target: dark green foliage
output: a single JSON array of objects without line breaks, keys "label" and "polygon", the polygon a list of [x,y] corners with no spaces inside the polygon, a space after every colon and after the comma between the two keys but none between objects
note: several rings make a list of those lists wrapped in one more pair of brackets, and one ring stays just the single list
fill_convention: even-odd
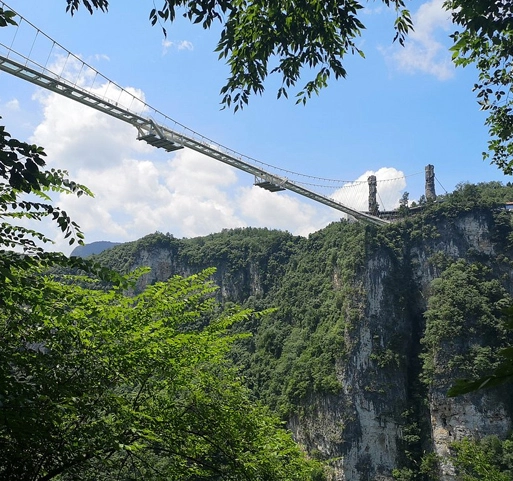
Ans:
[{"label": "dark green foliage", "polygon": [[[476,391],[480,389],[494,387],[513,381],[513,347],[510,343],[508,346],[498,350],[493,348],[495,357],[497,355],[497,363],[493,366],[487,366],[484,376],[482,375],[476,379],[458,379],[448,392],[448,396],[456,396]],[[511,332],[513,329],[513,309],[511,307],[503,311],[504,328]],[[492,350],[492,346],[487,346],[484,351],[489,356]],[[482,359],[483,351],[479,357],[476,356],[476,360]]]},{"label": "dark green foliage", "polygon": [[[458,184],[453,192],[438,196],[436,200],[424,203],[420,211],[410,211],[409,216],[404,222],[400,230],[402,234],[418,240],[437,237],[436,227],[441,221],[453,219],[465,212],[481,212],[488,216],[492,212],[498,222],[503,224],[502,233],[511,233],[511,220],[505,208],[506,202],[513,202],[513,186],[510,182],[505,185],[497,181],[492,181],[475,184],[465,183]],[[505,236],[498,234],[495,239],[504,242]]]},{"label": "dark green foliage", "polygon": [[103,11],[107,11],[108,7],[108,0],[67,0],[67,6],[66,10],[74,14],[79,8],[80,4],[83,4],[86,9],[92,14],[93,12],[93,8],[99,9]]},{"label": "dark green foliage", "polygon": [[[76,223],[72,221],[65,212],[52,205],[46,192],[50,191],[70,193],[80,196],[85,193],[91,195],[90,191],[84,186],[75,183],[67,178],[67,172],[58,170],[44,170],[46,163],[44,159],[46,155],[43,149],[35,145],[31,145],[12,138],[2,125],[0,128],[0,220],[0,248],[21,248],[24,253],[32,256],[39,257],[43,256],[43,249],[37,245],[37,241],[44,243],[52,242],[47,237],[37,231],[12,224],[17,219],[27,219],[39,221],[47,217],[52,218],[72,244],[78,239],[81,244],[83,235]],[[29,192],[45,202],[38,202],[25,197]]]},{"label": "dark green foliage", "polygon": [[[46,218],[50,218],[59,228],[69,240],[69,244],[83,244],[84,236],[79,227],[66,212],[53,205],[49,196],[51,192],[79,195],[93,195],[86,187],[69,179],[66,171],[52,169],[46,170],[45,153],[43,148],[20,141],[11,137],[4,127],[0,125],[0,282],[30,283],[30,279],[12,275],[13,269],[29,269],[36,266],[53,267],[58,266],[68,269],[80,269],[114,283],[122,282],[121,276],[97,263],[85,261],[79,258],[69,258],[61,253],[47,252],[41,246],[52,242],[49,238],[38,230],[16,224],[20,220],[27,220],[36,224]],[[0,18],[7,15],[0,11]]]},{"label": "dark green foliage", "polygon": [[137,242],[124,244],[104,252],[95,258],[112,267],[125,270],[133,267],[142,252],[156,252],[162,248],[170,262],[194,271],[213,265],[218,268],[218,283],[233,279],[246,306],[259,310],[278,307],[277,311],[256,323],[241,324],[238,329],[251,331],[255,335],[233,351],[233,356],[242,367],[254,394],[284,414],[297,407],[307,394],[315,392],[336,392],[340,386],[335,374],[335,361],[344,355],[344,330],[356,322],[363,313],[358,303],[359,295],[358,286],[353,284],[356,274],[364,265],[366,226],[343,222],[333,224],[320,233],[311,235],[308,241],[285,232],[250,228],[229,230],[203,237],[177,240],[171,236],[158,233],[147,236]]},{"label": "dark green foliage", "polygon": [[[458,376],[480,377],[501,364],[500,346],[507,346],[509,335],[502,320],[502,309],[510,303],[511,214],[505,210],[504,203],[512,198],[513,187],[494,182],[475,185],[461,184],[454,193],[443,196],[437,202],[426,202],[421,211],[410,211],[407,218],[381,228],[340,221],[304,239],[286,233],[261,229],[237,229],[194,239],[178,239],[158,233],[131,244],[115,248],[99,256],[116,258],[118,251],[126,257],[114,261],[127,267],[141,260],[140,252],[154,252],[178,268],[195,270],[211,265],[217,266],[220,281],[225,283],[224,309],[230,312],[234,295],[241,296],[246,308],[275,310],[260,320],[251,319],[233,327],[234,333],[251,332],[253,336],[236,342],[230,354],[244,374],[253,397],[260,399],[285,418],[292,414],[307,415],[314,400],[322,397],[348,403],[344,416],[344,428],[336,442],[346,442],[354,436],[350,402],[341,390],[341,378],[347,373],[345,364],[358,349],[360,324],[373,327],[372,348],[365,382],[359,386],[367,398],[376,404],[388,402],[398,376],[404,376],[406,394],[397,405],[387,406],[387,414],[403,426],[402,455],[395,473],[397,479],[421,481],[437,480],[439,459],[430,454],[430,430],[426,403],[429,387],[419,381],[420,376],[433,387],[445,392]],[[379,322],[369,316],[367,288],[372,289],[376,282],[388,301],[379,305]],[[486,249],[472,248],[465,230],[475,221],[491,229],[481,234]],[[431,286],[418,284],[419,277],[436,279]],[[454,257],[453,251],[468,257],[468,261]],[[240,290],[236,292],[227,289],[229,281]],[[418,359],[422,337],[425,354]],[[405,419],[399,416],[405,409],[409,414]],[[377,266],[371,277],[371,265]],[[420,265],[430,272],[421,272]]]},{"label": "dark green foliage", "polygon": [[[134,267],[140,253],[163,249],[167,252],[171,263],[196,271],[211,265],[218,267],[218,283],[231,279],[241,291],[237,300],[254,309],[277,308],[276,312],[259,322],[240,325],[240,330],[250,330],[254,335],[233,350],[234,359],[243,367],[247,380],[255,395],[284,415],[297,409],[311,393],[337,392],[340,387],[335,367],[349,349],[347,332],[360,321],[365,312],[364,293],[358,279],[370,255],[390,255],[395,268],[387,275],[386,291],[396,298],[406,312],[419,301],[406,280],[412,277],[409,251],[412,246],[440,241],[439,226],[471,210],[491,216],[496,244],[506,246],[511,232],[510,214],[504,210],[504,202],[513,198],[513,187],[494,182],[475,185],[461,184],[456,191],[426,205],[423,211],[411,215],[403,221],[381,228],[345,222],[335,223],[304,240],[284,232],[261,229],[236,229],[193,239],[178,239],[157,232],[136,242],[115,247],[96,258],[109,265],[125,270]],[[382,348],[374,351],[371,358],[379,369],[397,369],[406,359],[402,348],[405,338],[388,337]],[[473,345],[466,357],[451,360],[451,366],[459,365],[474,356],[472,371],[476,374],[495,364],[497,358],[486,344],[493,333],[487,333],[481,346]],[[497,320],[504,293],[499,280],[486,277],[484,267],[479,275],[470,276],[477,290],[497,304],[492,317]],[[441,342],[447,334],[430,326],[426,332],[425,344]],[[452,264],[452,259],[433,255],[433,267],[439,274]],[[486,257],[480,259],[497,267],[506,260]],[[462,293],[462,299],[469,295],[479,299],[466,287]],[[459,291],[448,288],[446,293],[455,295]],[[475,325],[476,336],[481,326]],[[445,282],[445,273],[439,282]],[[449,330],[453,322],[447,321]]]},{"label": "dark green foliage", "polygon": [[141,251],[148,250],[155,248],[160,248],[167,249],[171,252],[175,252],[180,243],[178,240],[171,236],[157,232],[157,233],[146,236],[139,240],[134,242],[123,243],[105,251],[97,255],[92,256],[93,259],[102,264],[107,266],[116,271],[125,274],[129,273],[133,269],[137,259],[136,257]]},{"label": "dark green foliage", "polygon": [[456,206],[460,207],[464,206],[468,208],[483,207],[495,207],[504,206],[505,203],[513,201],[513,185],[509,184],[505,185],[497,181],[485,182],[475,184],[463,183],[459,184],[453,192],[442,197],[443,202],[447,201],[452,206]]},{"label": "dark green foliage", "polygon": [[439,470],[439,460],[435,453],[425,453],[420,460],[420,465],[417,460],[418,459],[411,458],[414,463],[414,468],[408,468],[394,469],[392,473],[394,481],[439,481],[440,477]]},{"label": "dark green foliage", "polygon": [[220,233],[193,239],[184,239],[179,254],[181,259],[191,265],[206,266],[221,262],[224,269],[231,273],[239,271],[252,269],[252,273],[260,278],[264,293],[282,277],[284,266],[292,254],[296,251],[299,239],[286,232],[266,229],[244,228],[242,229],[224,230]]},{"label": "dark green foliage", "polygon": [[[118,479],[177,480],[323,480],[323,468],[318,462],[310,462],[267,409],[253,403],[226,355],[235,337],[226,330],[251,313],[236,308],[227,313],[212,312],[214,285],[208,279],[214,271],[207,271],[185,279],[178,277],[148,287],[134,298],[120,289],[133,285],[135,276],[123,277],[95,262],[45,252],[36,242],[50,242],[42,233],[5,222],[0,225],[0,247],[19,248],[21,252],[0,250],[0,479],[7,481],[48,481],[53,479],[91,481]],[[83,237],[77,225],[62,211],[52,206],[46,191],[82,194],[88,189],[67,179],[66,172],[44,170],[44,149],[13,139],[0,127],[0,218],[10,221],[24,218],[38,222],[49,215],[72,242]],[[68,278],[66,283],[45,277],[49,268],[84,270],[118,286],[107,289],[87,289],[94,282],[89,278]],[[143,240],[142,248],[169,247],[174,239],[161,235]],[[24,199],[25,193],[42,198],[44,203]],[[198,322],[202,314],[209,322]]]},{"label": "dark green foliage", "polygon": [[[323,480],[323,468],[319,463],[307,461],[288,433],[282,430],[279,421],[260,406],[252,403],[236,372],[227,361],[226,354],[234,338],[227,331],[233,322],[247,317],[249,311],[232,310],[230,314],[207,315],[210,321],[197,328],[199,316],[212,311],[214,285],[207,280],[213,270],[185,279],[177,278],[147,288],[136,297],[130,297],[115,287],[108,290],[83,288],[92,282],[89,278],[75,279],[63,284],[43,275],[50,268],[81,269],[124,287],[134,284],[132,278],[125,278],[97,263],[46,252],[34,241],[50,242],[39,232],[4,222],[0,227],[0,246],[21,248],[22,252],[0,251],[0,476],[5,481],[48,481],[52,479],[93,481],[117,479],[192,480]],[[77,225],[62,211],[53,207],[45,191],[82,194],[88,189],[67,179],[65,171],[44,171],[43,149],[12,139],[2,126],[0,158],[0,217],[10,219],[27,218],[37,222],[50,215],[72,241],[83,237]],[[140,244],[147,249],[171,245],[174,240],[169,236],[153,236]],[[25,193],[44,198],[44,203],[22,199]]]},{"label": "dark green foliage", "polygon": [[291,256],[286,270],[265,299],[258,303],[259,307],[279,307],[275,313],[263,319],[261,323],[253,328],[254,335],[233,353],[237,361],[246,367],[245,374],[251,388],[259,398],[284,415],[299,408],[306,397],[314,393],[336,393],[341,387],[335,373],[335,363],[343,359],[346,349],[344,332],[363,314],[355,308],[358,298],[355,277],[365,258],[365,226],[341,222],[330,225],[321,232],[312,235],[298,246],[298,252]]},{"label": "dark green foliage", "polygon": [[16,16],[15,12],[14,12],[10,10],[6,10],[2,7],[0,7],[0,27],[5,27],[9,25],[17,26],[16,25],[18,24],[12,19]]},{"label": "dark green foliage", "polygon": [[296,251],[300,239],[286,232],[265,229],[246,228],[242,229],[224,230],[219,233],[191,239],[176,239],[170,234],[155,233],[144,237],[140,240],[119,245],[94,257],[95,260],[121,272],[127,273],[141,262],[141,253],[149,254],[159,251],[164,252],[168,262],[178,267],[187,266],[184,270],[175,272],[181,274],[198,271],[215,265],[218,271],[215,277],[218,284],[231,279],[235,289],[243,289],[239,296],[229,300],[241,302],[251,295],[250,283],[258,281],[258,285],[254,290],[259,292],[257,297],[261,297],[267,293],[271,286],[275,285],[283,275],[285,267],[292,253]]}]

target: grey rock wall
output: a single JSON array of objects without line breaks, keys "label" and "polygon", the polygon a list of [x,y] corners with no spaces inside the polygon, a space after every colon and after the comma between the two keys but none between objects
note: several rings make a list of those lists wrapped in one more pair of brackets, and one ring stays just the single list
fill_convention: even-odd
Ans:
[{"label": "grey rock wall", "polygon": [[[419,342],[423,326],[423,317],[430,284],[440,273],[429,261],[432,255],[440,252],[452,259],[465,258],[470,251],[472,255],[495,256],[497,252],[492,239],[492,217],[489,213],[475,212],[438,223],[431,239],[411,243],[398,259],[382,248],[370,256],[359,280],[363,297],[359,301],[363,306],[361,319],[346,334],[348,343],[351,347],[349,355],[340,362],[339,377],[344,389],[338,396],[323,397],[319,396],[305,400],[304,416],[294,416],[288,423],[296,438],[310,449],[322,452],[325,459],[332,459],[332,480],[349,481],[393,480],[392,470],[400,465],[404,447],[406,421],[403,414],[415,401],[411,396],[412,385],[419,377],[419,364],[413,365],[421,349]],[[482,393],[450,399],[445,396],[449,384],[442,389],[426,389],[427,407],[422,414],[426,417],[421,434],[424,447],[440,456],[440,481],[456,481],[454,469],[446,460],[451,442],[470,436],[477,439],[492,434],[505,437],[512,428],[512,420],[503,397]],[[398,355],[385,365],[387,349]],[[396,289],[402,282],[404,289]]]}]

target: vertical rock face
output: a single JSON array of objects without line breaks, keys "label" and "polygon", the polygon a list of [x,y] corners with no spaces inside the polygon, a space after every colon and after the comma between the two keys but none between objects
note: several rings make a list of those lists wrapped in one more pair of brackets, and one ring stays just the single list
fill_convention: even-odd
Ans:
[{"label": "vertical rock face", "polygon": [[[212,266],[204,263],[197,264],[186,262],[178,256],[178,252],[174,252],[162,247],[157,247],[149,249],[143,249],[137,252],[131,268],[149,267],[150,271],[142,276],[138,282],[137,288],[141,289],[156,282],[165,280],[174,275],[178,275],[186,277]],[[233,271],[228,268],[225,261],[221,259],[216,262],[216,271],[213,277],[216,284],[219,288],[218,298],[235,302],[243,302],[248,296],[258,296],[263,293],[262,280],[259,274],[258,266],[251,262],[244,268]]]},{"label": "vertical rock face", "polygon": [[[262,355],[269,367],[261,369],[251,383],[258,393],[274,381],[276,385],[270,390],[283,397],[291,370],[278,371],[289,339],[294,336],[292,367],[301,361],[301,354],[309,345],[300,343],[297,325],[311,323],[309,334],[312,338],[318,334],[316,324],[324,316],[338,316],[344,320],[341,335],[344,347],[333,358],[338,389],[311,388],[296,389],[296,407],[288,417],[288,427],[312,455],[329,461],[331,479],[338,481],[392,481],[393,470],[407,464],[407,451],[419,464],[422,453],[431,452],[439,455],[439,480],[456,480],[452,466],[445,460],[452,442],[468,436],[478,438],[492,433],[504,438],[512,427],[511,408],[503,392],[478,393],[448,400],[446,393],[451,381],[421,382],[423,370],[420,354],[425,350],[426,312],[434,281],[442,276],[445,266],[464,258],[470,266],[475,261],[487,266],[506,291],[512,292],[512,276],[505,239],[509,232],[501,232],[493,212],[480,209],[438,219],[425,224],[412,224],[408,231],[399,225],[382,234],[371,229],[366,231],[364,261],[354,268],[341,268],[349,254],[346,246],[328,229],[304,241],[285,234],[273,241],[272,248],[255,256],[251,252],[264,244],[256,230],[250,233],[254,238],[252,246],[238,256],[224,244],[211,249],[209,256],[198,256],[183,241],[161,242],[134,250],[128,267],[150,266],[152,270],[141,279],[139,287],[177,275],[188,275],[210,266],[216,266],[215,282],[220,286],[219,299],[243,303],[249,299],[270,300],[264,307],[274,306],[280,292],[295,298],[292,304],[281,308],[283,313],[279,321],[287,324],[283,330],[269,330],[275,334],[260,337],[259,325],[255,329],[253,352],[260,343],[270,345]],[[440,351],[433,359],[434,373],[448,370],[453,356],[461,353],[478,341],[479,331],[467,335],[464,325],[457,337],[440,342]],[[306,273],[311,284],[307,295],[317,297],[310,305],[297,292],[301,272]],[[327,307],[328,299],[335,299],[338,311],[335,315]],[[308,386],[316,386],[315,370],[303,375],[313,379]],[[300,320],[303,311],[310,316],[308,321]],[[198,240],[198,249],[207,249]],[[322,289],[313,282],[319,278]],[[319,357],[324,352],[314,350]]]},{"label": "vertical rock face", "polygon": [[[436,380],[430,384],[427,394],[430,420],[430,432],[433,452],[437,454],[441,460],[440,481],[448,481],[456,479],[453,466],[445,461],[449,453],[449,444],[467,437],[478,439],[488,435],[497,435],[502,438],[506,437],[512,426],[511,410],[507,407],[509,396],[504,390],[483,391],[478,393],[452,398],[448,398],[446,393],[452,383],[450,378],[445,377],[441,380]],[[415,274],[415,282],[423,292],[429,292],[429,285],[439,274],[436,269],[430,268],[428,258],[430,253],[442,253],[448,258],[457,259],[476,258],[487,263],[494,271],[494,277],[499,278],[503,267],[495,259],[502,254],[500,245],[505,239],[498,239],[498,243],[493,240],[495,227],[493,217],[490,212],[472,212],[439,225],[440,236],[429,244],[416,247],[413,254],[418,268]],[[437,358],[438,368],[445,369],[453,357],[463,352],[474,343],[479,344],[480,331],[472,334],[471,320],[467,320],[465,335],[455,338],[453,343],[447,344],[445,352]],[[506,287],[510,294],[512,290],[511,281],[506,281]],[[459,376],[456,372],[452,378]],[[465,299],[470,303],[473,299]]]},{"label": "vertical rock face", "polygon": [[[497,435],[504,438],[511,429],[511,418],[502,396],[493,395],[487,392],[482,394],[453,399],[446,397],[444,393],[438,392],[430,392],[429,398],[431,429],[434,451],[442,460],[446,459],[449,453],[449,447],[451,443],[468,437],[478,439],[488,435]],[[453,466],[449,463],[442,461],[441,466],[440,481],[448,481],[456,479]]]},{"label": "vertical rock face", "polygon": [[[376,481],[392,480],[392,470],[397,466],[400,455],[403,419],[401,415],[408,407],[409,370],[404,366],[412,344],[412,325],[403,305],[390,301],[402,293],[390,291],[390,278],[396,268],[387,252],[380,250],[367,261],[361,280],[361,298],[354,301],[359,303],[362,309],[360,318],[346,330],[346,344],[350,347],[347,357],[338,364],[338,377],[343,387],[339,395],[326,401],[326,397],[318,396],[308,400],[311,413],[300,419],[293,417],[289,424],[297,439],[304,444],[311,446],[314,432],[316,437],[314,448],[324,453],[326,458],[335,459],[332,463],[332,480]],[[329,432],[329,438],[322,440],[322,432]]]},{"label": "vertical rock face", "polygon": [[[465,258],[471,255],[480,259],[494,259],[498,254],[492,238],[493,219],[489,212],[472,212],[439,223],[428,239],[407,242],[399,256],[382,247],[369,255],[365,267],[355,281],[360,283],[362,296],[358,301],[363,306],[360,319],[347,329],[346,338],[350,351],[338,365],[338,377],[343,387],[337,396],[328,398],[319,396],[305,400],[307,415],[291,417],[289,425],[298,440],[313,449],[321,451],[332,463],[332,479],[352,481],[393,480],[392,470],[402,465],[406,445],[411,442],[412,426],[417,424],[416,443],[439,456],[439,480],[448,481],[457,479],[452,465],[446,461],[451,443],[466,437],[478,439],[491,434],[504,438],[513,427],[505,393],[478,393],[456,398],[447,398],[446,393],[452,381],[432,386],[422,386],[419,380],[421,367],[417,357],[423,348],[420,344],[425,322],[423,316],[432,281],[440,276],[440,269],[429,260],[435,255],[443,255],[447,260]],[[428,407],[419,406],[418,393],[419,388]],[[413,420],[406,415],[413,405],[417,413]],[[444,363],[447,357],[441,356],[440,363]],[[453,351],[448,357],[459,354]]]}]

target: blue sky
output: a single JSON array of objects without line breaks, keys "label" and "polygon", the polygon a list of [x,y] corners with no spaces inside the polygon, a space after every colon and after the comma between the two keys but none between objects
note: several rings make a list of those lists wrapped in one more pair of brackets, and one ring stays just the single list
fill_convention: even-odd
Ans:
[{"label": "blue sky", "polygon": [[[149,104],[192,129],[228,147],[267,163],[309,175],[351,181],[377,172],[378,179],[407,175],[406,182],[384,182],[382,196],[386,208],[392,208],[406,189],[415,200],[424,192],[424,165],[434,164],[438,181],[449,191],[462,181],[475,182],[493,180],[510,181],[497,168],[482,160],[481,152],[486,149],[487,129],[471,88],[477,77],[472,69],[456,69],[450,64],[449,35],[453,27],[439,0],[410,3],[417,31],[408,38],[405,48],[392,44],[394,14],[378,2],[369,3],[362,16],[367,28],[359,42],[367,58],[347,58],[348,79],[330,82],[330,86],[303,106],[294,105],[294,100],[275,99],[280,79],[269,78],[264,95],[252,98],[243,112],[220,110],[220,92],[229,70],[214,51],[219,32],[218,26],[209,32],[180,18],[174,25],[166,24],[167,38],[147,21],[152,2],[112,2],[109,12],[90,15],[83,9],[73,18],[65,13],[65,0],[10,0],[7,4],[50,36],[121,86],[137,90]],[[46,147],[50,167],[66,168],[72,178],[89,186],[95,192],[95,199],[55,198],[82,226],[88,242],[97,240],[130,241],[157,230],[185,238],[233,227],[256,226],[288,230],[304,236],[340,218],[340,213],[287,192],[272,194],[253,186],[253,177],[186,149],[170,155],[137,142],[135,128],[0,72],[0,112],[10,133]],[[59,234],[49,228],[58,248],[67,249]]]}]

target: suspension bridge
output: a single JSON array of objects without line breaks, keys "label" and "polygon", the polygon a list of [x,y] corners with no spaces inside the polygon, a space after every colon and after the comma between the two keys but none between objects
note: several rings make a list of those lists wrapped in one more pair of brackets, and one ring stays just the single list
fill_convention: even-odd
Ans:
[{"label": "suspension bridge", "polygon": [[[345,181],[315,177],[286,170],[257,160],[234,151],[188,128],[149,105],[135,94],[109,79],[47,35],[23,17],[16,13],[13,19],[16,24],[0,28],[0,69],[19,78],[97,110],[131,125],[137,129],[137,139],[168,152],[188,148],[255,176],[255,184],[271,192],[288,190],[342,212],[360,221],[378,225],[390,222],[379,217],[377,209],[359,209],[349,206],[347,192],[359,190],[358,195],[362,197],[361,191],[371,185],[371,181]],[[5,11],[13,11],[8,5],[0,1],[0,7]],[[319,191],[327,188],[333,191],[329,196]]]}]

